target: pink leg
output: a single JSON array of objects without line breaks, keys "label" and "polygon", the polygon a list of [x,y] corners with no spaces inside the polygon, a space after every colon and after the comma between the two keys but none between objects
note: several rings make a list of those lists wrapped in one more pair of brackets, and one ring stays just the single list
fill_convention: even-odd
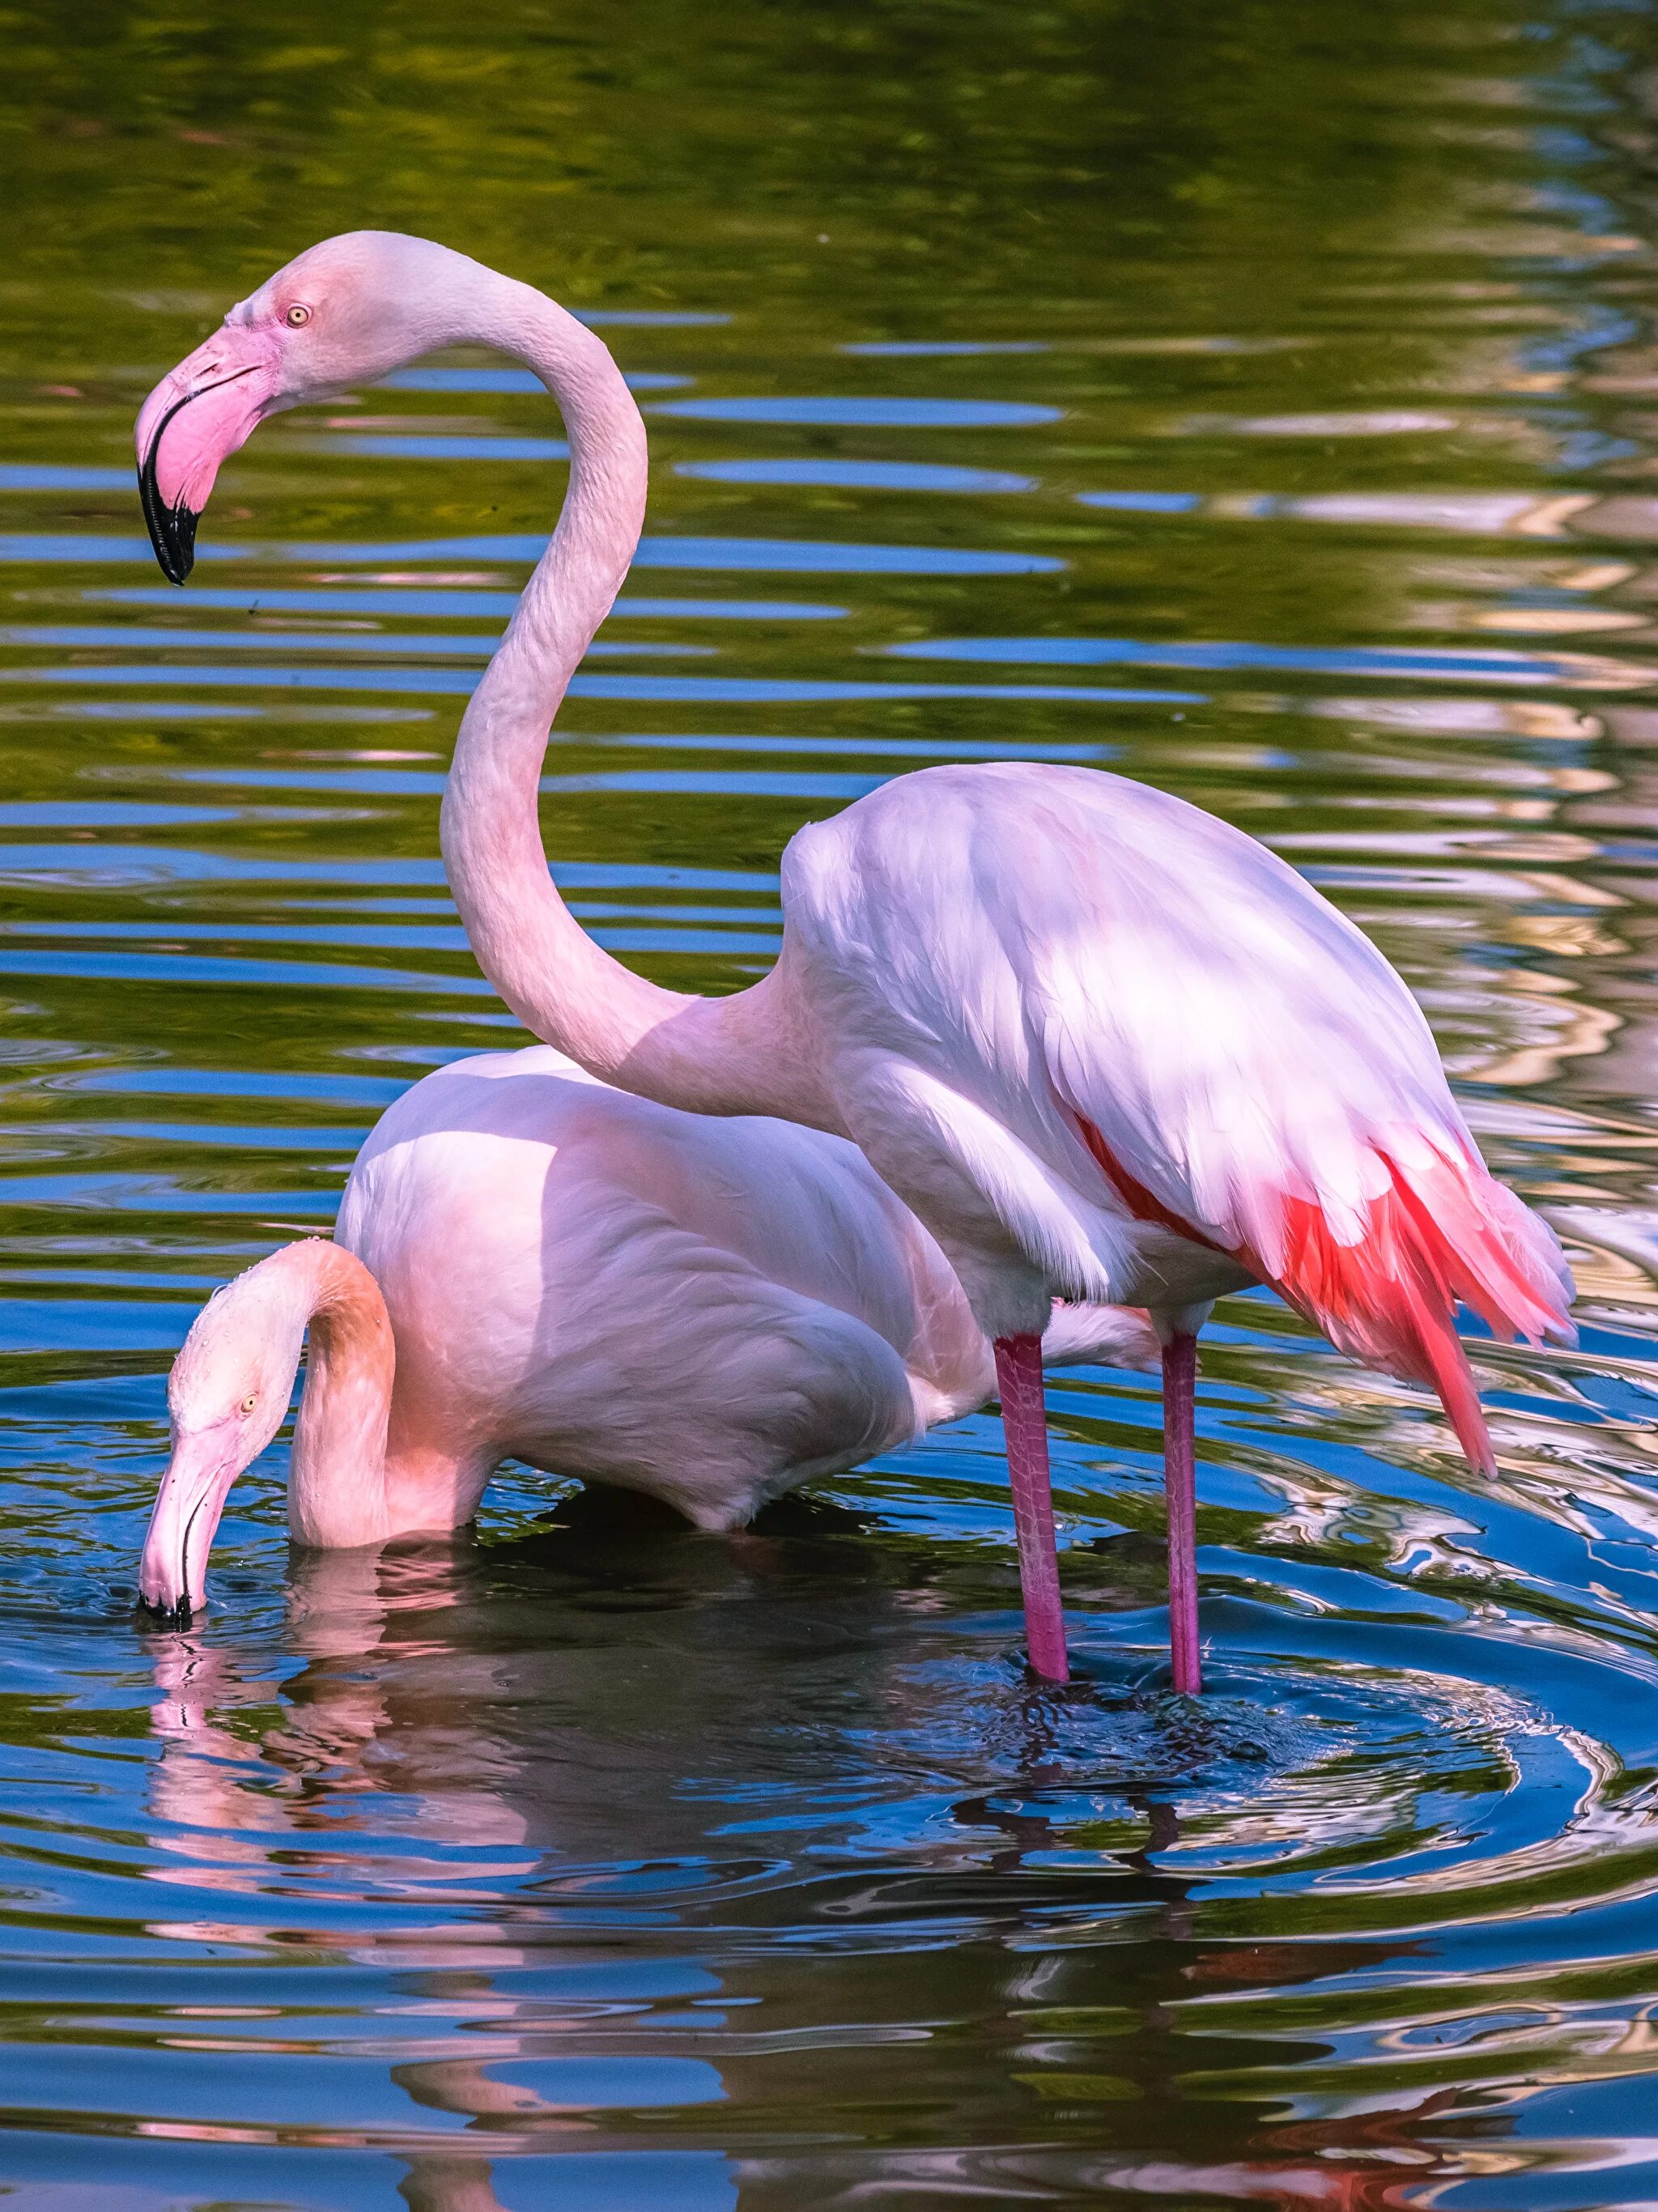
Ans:
[{"label": "pink leg", "polygon": [[996,1340],[993,1347],[1007,1452],[1026,1618],[1028,1660],[1033,1673],[1048,1680],[1063,1684],[1069,1680],[1053,1517],[1040,1336],[1026,1334]]},{"label": "pink leg", "polygon": [[1202,1688],[1196,1565],[1194,1429],[1196,1340],[1193,1334],[1176,1334],[1163,1349],[1163,1360],[1171,1656],[1175,1689],[1182,1694],[1199,1694]]}]

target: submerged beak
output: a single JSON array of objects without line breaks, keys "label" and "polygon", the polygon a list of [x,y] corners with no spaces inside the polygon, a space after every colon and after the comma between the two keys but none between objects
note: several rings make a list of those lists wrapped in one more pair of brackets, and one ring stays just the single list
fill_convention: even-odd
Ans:
[{"label": "submerged beak", "polygon": [[150,1519],[140,1564],[140,1601],[169,1626],[188,1627],[193,1613],[204,1604],[206,1564],[228,1493],[240,1469],[236,1454],[237,1436],[229,1424],[190,1435],[175,1436],[173,1454],[162,1478]]},{"label": "submerged beak", "polygon": [[138,482],[144,517],[159,564],[169,581],[181,586],[192,568],[197,525],[222,462],[241,446],[264,416],[278,404],[278,347],[274,333],[258,327],[226,325],[159,383],[143,404],[136,427]]}]

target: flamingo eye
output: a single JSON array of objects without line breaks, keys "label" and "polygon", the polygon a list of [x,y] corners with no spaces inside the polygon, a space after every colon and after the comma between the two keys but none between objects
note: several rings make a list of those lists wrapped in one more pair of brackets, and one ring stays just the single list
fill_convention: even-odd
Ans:
[{"label": "flamingo eye", "polygon": [[284,320],[288,326],[295,328],[301,327],[309,322],[313,313],[309,307],[296,303],[286,311]]},{"label": "flamingo eye", "polygon": [[241,1401],[240,1410],[243,1414],[252,1413],[257,1402],[257,1394],[251,1394]]}]

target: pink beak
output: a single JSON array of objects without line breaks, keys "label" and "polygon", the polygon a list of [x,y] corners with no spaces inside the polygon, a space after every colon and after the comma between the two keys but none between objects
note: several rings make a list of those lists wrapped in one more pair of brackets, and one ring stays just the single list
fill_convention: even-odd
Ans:
[{"label": "pink beak", "polygon": [[206,1563],[228,1495],[240,1469],[236,1455],[237,1435],[232,1425],[222,1424],[219,1427],[176,1439],[155,1499],[140,1562],[139,1583],[141,1603],[160,1614],[167,1626],[188,1627],[193,1612],[204,1605]]},{"label": "pink beak", "polygon": [[145,519],[160,566],[169,581],[182,585],[193,566],[196,527],[222,462],[242,445],[260,420],[278,404],[278,345],[274,331],[249,325],[226,325],[159,383],[143,404],[135,426],[139,485]]}]

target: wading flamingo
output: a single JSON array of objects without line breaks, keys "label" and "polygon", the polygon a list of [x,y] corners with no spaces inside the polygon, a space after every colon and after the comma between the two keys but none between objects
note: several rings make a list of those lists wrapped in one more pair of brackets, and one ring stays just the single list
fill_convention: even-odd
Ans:
[{"label": "wading flamingo", "polygon": [[[288,1517],[296,1540],[327,1550],[455,1528],[471,1520],[493,1469],[511,1455],[562,1475],[649,1493],[706,1530],[739,1527],[769,1498],[811,1477],[846,1468],[986,1401],[995,1385],[991,1348],[938,1245],[845,1140],[774,1120],[690,1115],[604,1085],[546,1046],[469,1058],[423,1078],[386,1112],[353,1165],[332,1243],[314,1237],[282,1248],[218,1291],[191,1327],[168,1382],[174,1444],[153,1511],[139,1574],[143,1601],[177,1621],[203,1604],[208,1555],[229,1487],[284,1421],[307,1331],[311,1350],[292,1455]],[[1154,1365],[1157,1340],[1144,1314],[1066,1305],[1055,1309],[1042,1352],[1052,1362]]]},{"label": "wading flamingo", "polygon": [[572,465],[559,526],[463,719],[443,808],[443,846],[453,894],[481,968],[525,1024],[609,1082],[704,1114],[767,1113],[848,1136],[938,1237],[996,1352],[1033,1669],[1054,1681],[1068,1674],[1050,1502],[1039,1338],[1055,1297],[1150,1308],[1163,1345],[1173,1665],[1177,1688],[1199,1690],[1193,1414],[1196,1334],[1218,1294],[1266,1281],[1349,1353],[1436,1388],[1472,1464],[1494,1464],[1454,1311],[1465,1300],[1501,1335],[1570,1340],[1570,1280],[1552,1232],[1489,1175],[1448,1086],[1426,1020],[1380,951],[1282,860],[1232,827],[1167,794],[1098,771],[1030,763],[936,768],[903,775],[793,838],[782,859],[784,939],[774,969],[748,990],[709,1000],[662,989],[624,968],[587,938],[550,884],[537,823],[537,781],[554,712],[628,568],[643,520],[647,454],[641,416],[602,341],[542,294],[428,240],[361,231],[313,246],[258,288],[146,400],[136,431],[146,516],[164,573],[182,582],[215,471],[265,414],[376,378],[431,349],[461,341],[496,346],[535,370],[563,410]]}]

